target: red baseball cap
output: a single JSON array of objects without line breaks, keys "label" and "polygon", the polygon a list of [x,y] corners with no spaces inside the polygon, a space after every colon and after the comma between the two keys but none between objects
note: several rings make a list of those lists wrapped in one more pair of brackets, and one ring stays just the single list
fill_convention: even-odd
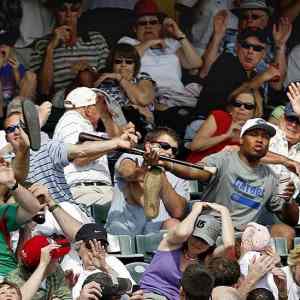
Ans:
[{"label": "red baseball cap", "polygon": [[67,254],[70,250],[70,244],[67,239],[63,239],[53,240],[45,236],[41,235],[37,235],[25,242],[22,249],[21,254],[21,260],[24,265],[31,269],[33,269],[37,267],[40,261],[41,249],[47,246],[52,243],[56,242],[58,244],[62,247],[52,250],[51,253],[52,258],[58,258],[62,257]]},{"label": "red baseball cap", "polygon": [[155,1],[153,0],[139,0],[135,5],[134,9],[134,13],[136,17],[141,17],[145,15],[155,15],[160,14],[158,7]]}]

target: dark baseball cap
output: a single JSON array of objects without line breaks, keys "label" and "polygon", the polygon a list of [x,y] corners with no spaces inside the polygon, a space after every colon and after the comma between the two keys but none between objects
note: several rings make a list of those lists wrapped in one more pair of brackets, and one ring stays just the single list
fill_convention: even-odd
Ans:
[{"label": "dark baseball cap", "polygon": [[238,35],[238,42],[242,42],[246,40],[247,38],[252,37],[256,37],[261,43],[268,44],[270,43],[270,37],[266,29],[256,29],[256,30],[249,28],[244,29],[246,30],[241,31]]},{"label": "dark baseball cap", "polygon": [[107,238],[107,234],[106,230],[102,224],[92,223],[89,223],[82,225],[78,232],[77,232],[75,237],[75,241],[85,241],[92,240],[94,239],[99,240],[108,244]]},{"label": "dark baseball cap", "polygon": [[0,28],[0,45],[14,46],[18,38],[19,34],[17,31],[8,31],[3,28]]},{"label": "dark baseball cap", "polygon": [[285,106],[284,111],[284,115],[288,117],[298,117],[300,120],[300,117],[294,110],[291,104],[292,103],[289,103]]},{"label": "dark baseball cap", "polygon": [[106,273],[102,272],[98,272],[90,275],[86,278],[82,286],[83,287],[87,284],[91,282],[95,282],[100,284],[101,290],[102,298],[109,299],[113,296],[121,296],[125,294],[126,293],[131,292],[132,288],[132,284],[130,280],[131,279],[125,278],[115,277]]}]

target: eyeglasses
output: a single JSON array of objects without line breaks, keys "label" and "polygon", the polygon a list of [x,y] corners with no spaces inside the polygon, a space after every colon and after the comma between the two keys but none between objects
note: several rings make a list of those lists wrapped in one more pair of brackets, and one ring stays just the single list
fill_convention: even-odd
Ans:
[{"label": "eyeglasses", "polygon": [[245,49],[249,49],[251,48],[256,52],[260,52],[264,50],[265,48],[264,46],[252,44],[245,41],[241,41],[240,43],[241,47]]},{"label": "eyeglasses", "polygon": [[155,141],[154,141],[151,143],[157,144],[159,145],[161,149],[166,150],[166,151],[171,149],[174,156],[176,156],[178,153],[178,149],[177,147],[173,147],[169,144],[165,142]]},{"label": "eyeglasses", "polygon": [[249,15],[247,14],[243,14],[245,15],[241,15],[240,18],[242,20],[251,20],[255,21],[263,17],[265,17],[265,15],[249,14]]},{"label": "eyeglasses", "polygon": [[20,124],[18,122],[18,124],[10,126],[9,126],[3,130],[6,132],[4,133],[8,134],[12,133],[16,131],[16,129],[19,129],[20,128]]},{"label": "eyeglasses", "polygon": [[237,100],[233,100],[232,102],[232,106],[235,107],[239,108],[243,106],[246,110],[253,110],[255,108],[255,104],[249,103],[244,103],[236,99]]},{"label": "eyeglasses", "polygon": [[144,21],[139,21],[138,20],[137,25],[141,26],[145,26],[150,25],[154,26],[159,24],[159,21],[157,20],[146,20]]},{"label": "eyeglasses", "polygon": [[300,125],[300,119],[296,116],[285,116],[285,118],[288,122],[293,123],[297,124],[295,125]]},{"label": "eyeglasses", "polygon": [[71,12],[78,12],[80,10],[81,6],[79,5],[75,5],[67,6],[65,5],[60,7],[59,6],[58,11],[63,12],[67,12],[70,8]]},{"label": "eyeglasses", "polygon": [[127,59],[123,58],[121,59],[114,59],[114,63],[119,65],[120,64],[124,63],[124,62],[129,65],[130,65],[134,64],[134,60],[132,59],[127,58],[129,59]]}]

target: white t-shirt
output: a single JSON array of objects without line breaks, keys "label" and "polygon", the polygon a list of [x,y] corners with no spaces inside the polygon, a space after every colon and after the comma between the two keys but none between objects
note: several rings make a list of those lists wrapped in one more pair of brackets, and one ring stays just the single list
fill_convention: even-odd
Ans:
[{"label": "white t-shirt", "polygon": [[[184,86],[181,80],[182,75],[181,66],[178,56],[176,55],[176,51],[181,47],[180,43],[176,40],[167,38],[168,39],[164,39],[166,46],[164,49],[150,49],[145,50],[144,54],[141,59],[141,68],[140,72],[148,73],[151,77],[156,83],[159,88],[166,88],[173,89],[179,92],[184,90]],[[119,43],[126,43],[135,46],[141,43],[137,40],[129,37],[124,37],[120,39]]]},{"label": "white t-shirt", "polygon": [[287,267],[283,267],[282,269],[285,273],[287,277],[287,281],[288,299],[291,300],[299,300],[300,298],[300,286],[297,285],[294,280],[289,266],[285,266]]},{"label": "white t-shirt", "polygon": [[[88,164],[83,166],[79,166],[72,163],[65,167],[64,171],[67,182],[71,187],[76,183],[81,182],[89,182],[100,181],[108,185],[112,185],[111,180],[110,172],[108,166],[108,162],[107,157],[108,156],[104,155],[97,159],[98,160],[93,161]],[[90,121],[84,118],[79,112],[71,110],[66,112],[61,118],[56,126],[54,133],[53,138],[65,142],[63,143],[78,144],[79,133],[84,132],[99,135],[94,129],[94,128]]]},{"label": "white t-shirt", "polygon": [[[130,274],[123,263],[117,258],[115,256],[109,255],[106,258],[106,260],[107,264],[116,272],[118,277],[130,279],[133,285],[137,284],[136,283],[132,278]],[[90,275],[99,272],[99,270],[95,270],[91,271],[87,270],[83,270],[80,274],[77,282],[75,286],[73,287],[72,292],[73,299],[77,299],[80,295],[80,292],[82,288],[82,286],[86,278]]]}]

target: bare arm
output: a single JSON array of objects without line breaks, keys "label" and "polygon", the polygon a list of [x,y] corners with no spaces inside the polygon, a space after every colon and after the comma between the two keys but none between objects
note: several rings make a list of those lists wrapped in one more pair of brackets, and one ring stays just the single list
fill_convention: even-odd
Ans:
[{"label": "bare arm", "polygon": [[143,181],[146,173],[148,169],[147,167],[143,165],[140,167],[137,162],[130,159],[124,159],[120,164],[118,171],[120,175],[125,181],[132,182]]},{"label": "bare arm", "polygon": [[194,137],[190,147],[192,151],[202,151],[207,149],[218,144],[227,139],[228,139],[228,135],[227,134],[223,134],[218,136],[213,136],[217,129],[217,125],[215,119],[213,115],[209,115],[209,117],[204,121]]},{"label": "bare arm", "polygon": [[229,210],[224,206],[218,204],[212,203],[208,203],[208,207],[212,208],[213,210],[217,211],[221,214],[222,230],[222,235],[223,245],[220,246],[215,249],[214,254],[215,255],[216,255],[235,245],[235,241],[234,228],[230,214]]},{"label": "bare arm", "polygon": [[219,51],[221,43],[224,37],[226,31],[228,20],[228,14],[225,10],[221,10],[214,16],[213,27],[214,25],[213,35],[212,35],[206,50],[205,51],[203,57],[204,62],[199,74],[201,78],[202,78],[206,77],[213,63],[215,62],[219,55]]},{"label": "bare arm", "polygon": [[73,160],[75,164],[79,165],[83,165],[87,164],[96,159],[110,152],[119,148],[127,149],[131,148],[133,144],[137,142],[137,138],[135,135],[128,132],[124,132],[121,136],[105,141],[100,141],[86,142],[82,144],[78,145],[69,144],[67,145],[68,157],[69,160]]},{"label": "bare arm", "polygon": [[33,298],[40,287],[40,286],[42,282],[48,274],[47,273],[47,268],[51,261],[51,251],[60,247],[56,244],[51,244],[41,249],[41,255],[40,262],[38,266],[34,271],[29,278],[23,285],[20,289],[21,291],[22,296],[22,300],[29,300],[33,299]]},{"label": "bare arm", "polygon": [[141,80],[138,84],[134,84],[124,78],[123,77],[120,81],[120,85],[124,90],[132,103],[138,105],[145,106],[151,104],[154,100],[155,95],[154,90],[153,83],[149,80]]},{"label": "bare arm", "polygon": [[53,57],[54,47],[52,43],[50,42],[46,49],[45,54],[44,60],[41,68],[39,72],[39,80],[41,93],[45,95],[49,95],[51,91],[51,89],[53,85]]},{"label": "bare arm", "polygon": [[76,234],[82,225],[82,223],[78,221],[74,218],[66,211],[56,202],[54,200],[50,195],[48,191],[48,189],[45,185],[37,184],[33,184],[30,188],[30,190],[35,197],[41,199],[39,198],[43,198],[45,203],[46,203],[54,217],[67,237],[70,241],[74,240]]},{"label": "bare arm", "polygon": [[275,52],[276,50],[274,62],[278,67],[280,74],[280,79],[276,82],[272,82],[271,80],[270,85],[276,90],[280,90],[282,87],[284,79],[285,81],[287,67],[286,50],[286,43],[291,33],[292,27],[292,25],[289,19],[285,17],[281,17],[279,20],[278,24],[274,24],[273,27],[273,37],[275,44]]},{"label": "bare arm", "polygon": [[166,168],[168,170],[173,173],[177,176],[186,179],[194,179],[198,180],[202,182],[208,182],[213,174],[211,172],[199,169],[189,167],[176,163],[164,161],[163,160],[160,164]]},{"label": "bare arm", "polygon": [[182,66],[186,69],[195,69],[199,68],[203,65],[203,61],[202,58],[197,52],[185,35],[183,35],[184,39],[183,38],[180,42],[181,44],[181,48],[177,50],[177,56],[178,56]]},{"label": "bare arm", "polygon": [[194,229],[194,226],[198,216],[200,215],[203,209],[203,207],[207,205],[207,203],[203,202],[197,202],[193,205],[192,210],[186,218],[182,221],[173,229],[169,230],[167,236],[163,239],[158,248],[158,250],[171,250],[180,246],[190,237]]},{"label": "bare arm", "polygon": [[164,172],[163,171],[162,178],[162,184],[161,197],[164,204],[166,208],[170,215],[171,216],[178,219],[182,218],[187,204],[187,200],[176,192],[172,186],[169,182]]}]

